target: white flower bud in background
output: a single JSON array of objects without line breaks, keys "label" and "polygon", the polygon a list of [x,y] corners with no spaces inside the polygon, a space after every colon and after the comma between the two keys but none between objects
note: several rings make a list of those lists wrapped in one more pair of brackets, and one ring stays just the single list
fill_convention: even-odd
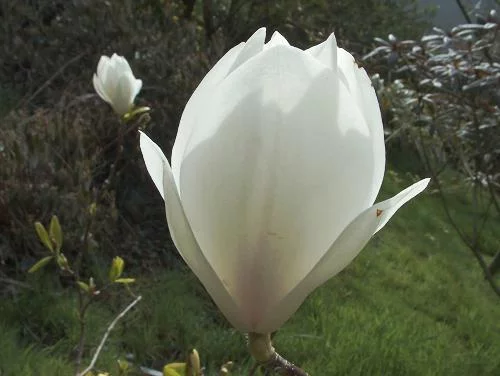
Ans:
[{"label": "white flower bud in background", "polygon": [[97,72],[93,77],[93,81],[94,89],[102,99],[111,105],[113,109],[119,116],[123,116],[133,108],[134,101],[142,86],[142,80],[135,78],[129,64],[125,58],[114,53],[111,57],[105,56],[101,56],[97,68]]}]

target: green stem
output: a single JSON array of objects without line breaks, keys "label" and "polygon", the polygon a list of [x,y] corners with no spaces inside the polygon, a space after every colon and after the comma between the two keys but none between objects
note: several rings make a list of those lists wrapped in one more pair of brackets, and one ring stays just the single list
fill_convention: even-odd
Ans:
[{"label": "green stem", "polygon": [[[257,367],[260,367],[270,371],[273,371],[277,374],[283,376],[308,376],[308,374],[303,370],[287,360],[277,353],[271,343],[271,337],[269,333],[264,334],[256,333],[248,333],[248,345],[249,351],[254,359],[257,361]],[[255,369],[251,371],[250,375],[252,375]]]}]

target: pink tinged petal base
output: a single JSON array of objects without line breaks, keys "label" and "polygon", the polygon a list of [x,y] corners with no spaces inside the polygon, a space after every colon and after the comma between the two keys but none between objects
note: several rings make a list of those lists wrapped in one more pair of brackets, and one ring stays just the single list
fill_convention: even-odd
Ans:
[{"label": "pink tinged petal base", "polygon": [[184,260],[199,279],[229,322],[237,329],[243,332],[251,330],[243,320],[243,316],[227,291],[222,280],[218,277],[201,250],[193,234],[184,212],[170,166],[161,149],[141,131],[140,140],[140,145],[147,169],[151,176],[155,185],[165,199],[165,206],[168,225],[172,239],[177,249]]},{"label": "pink tinged petal base", "polygon": [[326,253],[307,276],[297,285],[295,289],[282,300],[278,302],[265,313],[266,320],[255,330],[260,333],[268,333],[277,330],[298,308],[311,292],[341,271],[359,254],[371,237],[383,227],[401,206],[423,191],[431,179],[424,179],[409,187],[390,199],[376,204],[363,212],[348,225]]},{"label": "pink tinged petal base", "polygon": [[[350,221],[371,204],[368,193],[372,185],[373,151],[370,131],[345,86],[338,87],[334,71],[303,51],[289,46],[279,45],[263,51],[233,72],[206,101],[205,111],[200,117],[197,129],[189,140],[180,170],[180,190],[184,209],[197,241],[210,264],[223,281],[255,332],[265,321],[268,309],[287,295],[310,271]],[[341,114],[327,98],[340,98]]]}]

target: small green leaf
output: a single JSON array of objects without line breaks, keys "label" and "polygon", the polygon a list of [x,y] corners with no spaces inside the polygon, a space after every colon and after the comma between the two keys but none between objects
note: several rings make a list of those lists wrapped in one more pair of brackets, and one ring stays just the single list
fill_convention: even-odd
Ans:
[{"label": "small green leaf", "polygon": [[124,260],[120,257],[118,256],[113,259],[111,267],[109,273],[109,279],[111,282],[115,282],[121,275],[123,271],[124,267]]},{"label": "small green leaf", "polygon": [[47,256],[41,259],[32,266],[28,271],[28,273],[32,273],[38,270],[48,264],[53,258],[53,256]]},{"label": "small green leaf", "polygon": [[143,107],[139,107],[131,109],[130,111],[123,115],[123,119],[126,123],[127,122],[131,120],[136,116],[143,113],[148,112],[151,110],[150,107],[145,106]]},{"label": "small green leaf", "polygon": [[46,246],[46,248],[52,252],[54,252],[53,246],[48,234],[45,228],[41,223],[37,221],[34,225],[35,225],[35,229],[41,242]]},{"label": "small green leaf", "polygon": [[50,239],[54,244],[56,247],[56,253],[59,252],[62,246],[63,240],[63,236],[61,227],[57,216],[53,215],[50,222],[49,231]]},{"label": "small green leaf", "polygon": [[84,292],[89,293],[90,289],[89,284],[88,286],[85,282],[79,281],[76,282],[78,285]]},{"label": "small green leaf", "polygon": [[135,283],[135,278],[119,278],[113,281],[116,283],[127,284]]},{"label": "small green leaf", "polygon": [[90,216],[94,217],[96,213],[97,207],[97,206],[96,202],[92,202],[89,206],[89,212]]},{"label": "small green leaf", "polygon": [[163,370],[163,376],[181,376],[185,375],[186,365],[186,363],[170,363],[165,366]]},{"label": "small green leaf", "polygon": [[56,261],[58,265],[62,270],[66,270],[68,271],[70,270],[68,261],[64,254],[62,253],[58,253],[57,256]]},{"label": "small green leaf", "polygon": [[231,373],[231,369],[233,368],[233,364],[234,365],[232,361],[228,361],[221,367],[220,371],[219,376],[229,376]]},{"label": "small green leaf", "polygon": [[128,362],[124,360],[118,359],[117,361],[120,372],[124,372],[128,371],[130,367]]}]

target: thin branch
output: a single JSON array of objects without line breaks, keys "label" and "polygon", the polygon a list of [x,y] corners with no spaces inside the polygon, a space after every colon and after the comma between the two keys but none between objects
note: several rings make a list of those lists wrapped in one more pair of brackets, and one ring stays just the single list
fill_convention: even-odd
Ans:
[{"label": "thin branch", "polygon": [[500,297],[500,287],[496,283],[494,277],[478,248],[477,241],[471,242],[466,235],[458,226],[450,212],[449,209],[448,203],[444,194],[444,191],[440,183],[439,177],[434,172],[430,162],[427,157],[427,153],[425,150],[425,146],[421,135],[420,137],[424,159],[424,161],[432,177],[433,181],[437,188],[448,221],[450,223],[464,243],[472,252],[483,271],[484,275],[494,292]]},{"label": "thin branch", "polygon": [[456,2],[458,6],[459,7],[461,12],[468,24],[472,23],[472,21],[465,7],[462,3],[461,0],[456,0]]},{"label": "thin branch", "polygon": [[19,281],[9,278],[0,277],[0,283],[4,283],[27,289],[31,290],[35,290],[33,287],[28,284],[24,282]]},{"label": "thin branch", "polygon": [[119,320],[125,316],[129,310],[131,310],[142,298],[142,296],[138,296],[135,300],[128,305],[123,311],[118,314],[108,327],[91,361],[91,362],[87,368],[81,372],[76,374],[79,376],[83,376],[94,368],[95,364],[104,345],[107,340],[110,333],[113,329]]},{"label": "thin branch", "polygon": [[26,99],[22,100],[14,109],[17,109],[32,101],[39,94],[47,87],[51,84],[51,82],[61,74],[67,67],[81,59],[82,57],[86,55],[86,51],[76,56],[71,59],[64,64],[43,84],[31,95]]}]

